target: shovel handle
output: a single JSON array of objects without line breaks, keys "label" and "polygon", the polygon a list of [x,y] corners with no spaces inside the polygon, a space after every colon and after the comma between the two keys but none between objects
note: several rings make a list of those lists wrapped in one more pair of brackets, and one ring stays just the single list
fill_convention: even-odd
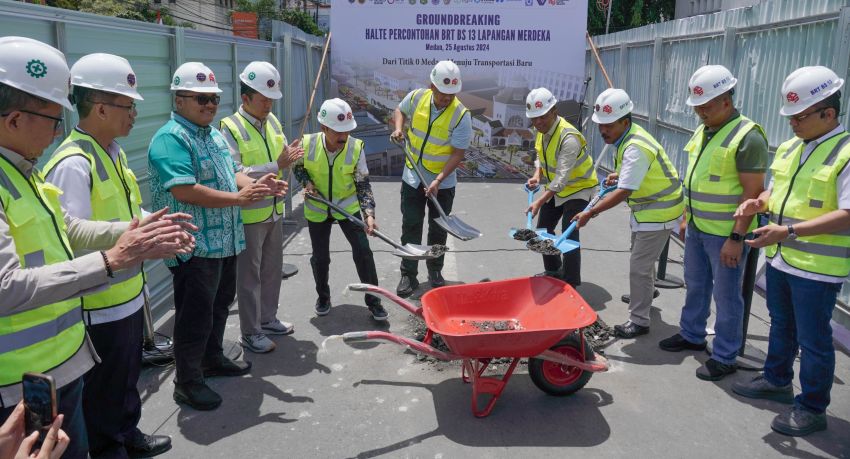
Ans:
[{"label": "shovel handle", "polygon": [[[341,214],[349,220],[365,230],[369,226],[359,218],[349,213],[340,207],[324,198],[316,192],[316,195],[306,194],[307,198],[311,199],[324,204]],[[377,237],[397,249],[404,250],[403,247],[390,238],[377,230],[373,230],[372,233]]]},{"label": "shovel handle", "polygon": [[[413,169],[420,181],[423,187],[427,189],[426,179],[411,154],[406,147],[407,140],[399,141],[391,137],[391,141],[402,149],[407,159],[411,164]],[[447,216],[435,195],[427,195],[436,208],[440,216],[445,219]]]},{"label": "shovel handle", "polygon": [[[585,212],[591,210],[605,195],[618,188],[616,185],[605,187],[604,183],[600,183],[600,191],[589,203],[584,210]],[[577,221],[573,221],[569,226],[553,243],[554,247],[558,245],[568,238],[577,226]]]},{"label": "shovel handle", "polygon": [[[534,196],[539,189],[539,186],[532,189],[528,188],[527,183],[524,187],[528,195],[528,204],[529,208],[532,205]],[[532,229],[532,221],[533,219],[532,212],[528,211],[527,214],[527,222],[526,229]]]}]

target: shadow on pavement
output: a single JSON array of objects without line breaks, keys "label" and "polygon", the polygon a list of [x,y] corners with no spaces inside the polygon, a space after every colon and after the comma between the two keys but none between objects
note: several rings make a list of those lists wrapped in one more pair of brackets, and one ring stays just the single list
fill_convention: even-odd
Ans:
[{"label": "shadow on pavement", "polygon": [[811,459],[823,457],[799,449],[798,445],[807,443],[819,449],[831,457],[844,458],[850,457],[850,438],[847,434],[850,430],[850,422],[833,416],[828,416],[828,430],[800,438],[790,437],[771,431],[769,425],[763,426],[769,433],[762,437],[763,441],[779,453],[786,456],[803,459]]},{"label": "shadow on pavement", "polygon": [[620,352],[626,355],[617,355],[613,353],[607,353],[606,357],[611,360],[640,365],[679,365],[686,359],[691,358],[695,355],[705,356],[704,351],[693,351],[669,352],[661,350],[658,346],[658,342],[679,332],[679,326],[669,324],[663,321],[659,309],[653,306],[650,311],[650,318],[651,322],[650,333],[633,339],[627,339],[617,338],[605,347],[610,347],[612,343],[621,342],[627,343],[620,348]]},{"label": "shadow on pavement", "polygon": [[578,292],[593,309],[598,312],[606,309],[607,303],[613,299],[610,293],[602,287],[596,284],[588,282],[583,282],[576,289]]}]

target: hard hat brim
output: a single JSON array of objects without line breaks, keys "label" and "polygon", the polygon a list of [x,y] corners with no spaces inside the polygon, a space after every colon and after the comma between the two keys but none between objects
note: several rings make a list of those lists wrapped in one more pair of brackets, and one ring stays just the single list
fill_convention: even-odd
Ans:
[{"label": "hard hat brim", "polygon": [[281,99],[282,95],[281,91],[277,90],[272,90],[267,89],[263,90],[258,90],[257,92],[270,99],[276,99],[274,100]]}]

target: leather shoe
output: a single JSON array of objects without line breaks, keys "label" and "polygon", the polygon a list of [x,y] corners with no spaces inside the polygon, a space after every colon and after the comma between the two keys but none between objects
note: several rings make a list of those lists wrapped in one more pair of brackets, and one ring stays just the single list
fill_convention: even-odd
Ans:
[{"label": "leather shoe", "polygon": [[251,362],[243,361],[235,361],[222,356],[221,356],[218,362],[214,363],[211,365],[204,365],[203,370],[204,377],[227,376],[241,376],[249,373],[252,365]]},{"label": "leather shoe", "polygon": [[[630,304],[630,294],[625,294],[621,296],[621,301],[626,304]],[[656,288],[653,293],[653,299],[654,299],[660,296],[660,291]]]},{"label": "leather shoe", "polygon": [[401,297],[406,297],[412,294],[418,287],[419,283],[415,276],[408,275],[402,274],[401,278],[397,286],[396,291],[397,295]]},{"label": "leather shoe", "polygon": [[316,301],[315,307],[315,311],[317,316],[324,316],[328,314],[330,310],[331,306],[330,300],[324,300],[320,298]]},{"label": "leather shoe", "polygon": [[628,321],[621,325],[615,325],[614,329],[614,333],[617,337],[624,338],[632,338],[649,333],[649,326],[641,326],[630,321]]},{"label": "leather shoe", "polygon": [[176,402],[185,404],[197,410],[205,411],[215,409],[222,403],[222,399],[216,392],[211,389],[203,382],[192,382],[183,384],[175,383],[175,389],[173,394],[173,398]]},{"label": "leather shoe", "polygon": [[818,431],[826,430],[827,426],[827,419],[824,413],[815,413],[798,406],[794,406],[790,411],[777,415],[771,423],[771,428],[775,431],[781,434],[798,437],[805,436]]},{"label": "leather shoe", "polygon": [[429,272],[429,281],[432,288],[441,287],[445,285],[445,280],[442,275],[440,271],[433,270]]},{"label": "leather shoe", "polygon": [[701,367],[696,370],[696,376],[700,379],[708,381],[717,381],[722,379],[726,376],[735,373],[737,369],[737,364],[724,364],[712,358],[706,361]]},{"label": "leather shoe", "polygon": [[700,343],[698,344],[689,342],[681,336],[682,335],[678,333],[659,342],[659,346],[662,350],[670,352],[679,352],[685,350],[694,350],[698,351],[706,349],[706,342]]},{"label": "leather shoe", "polygon": [[144,458],[156,456],[165,452],[171,449],[171,437],[163,435],[147,435],[138,431],[131,441],[125,444],[125,448],[130,458]]}]

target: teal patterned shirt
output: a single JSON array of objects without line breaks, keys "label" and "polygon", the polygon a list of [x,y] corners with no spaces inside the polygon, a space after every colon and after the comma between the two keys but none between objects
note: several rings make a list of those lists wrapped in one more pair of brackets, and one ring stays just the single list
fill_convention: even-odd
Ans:
[{"label": "teal patterned shirt", "polygon": [[[169,191],[173,186],[198,184],[220,191],[237,192],[235,173],[239,170],[233,160],[223,135],[215,127],[201,127],[192,123],[173,111],[170,121],[157,131],[151,141],[148,153],[150,180],[153,208],[158,209],[168,206],[171,212],[184,212],[193,215],[193,222],[199,229],[195,234],[196,246],[192,255],[178,255],[182,262],[194,256],[209,258],[221,258],[238,255],[245,247],[240,207],[206,208],[179,201]],[[166,265],[172,267],[178,264],[176,259],[166,259]]]}]

